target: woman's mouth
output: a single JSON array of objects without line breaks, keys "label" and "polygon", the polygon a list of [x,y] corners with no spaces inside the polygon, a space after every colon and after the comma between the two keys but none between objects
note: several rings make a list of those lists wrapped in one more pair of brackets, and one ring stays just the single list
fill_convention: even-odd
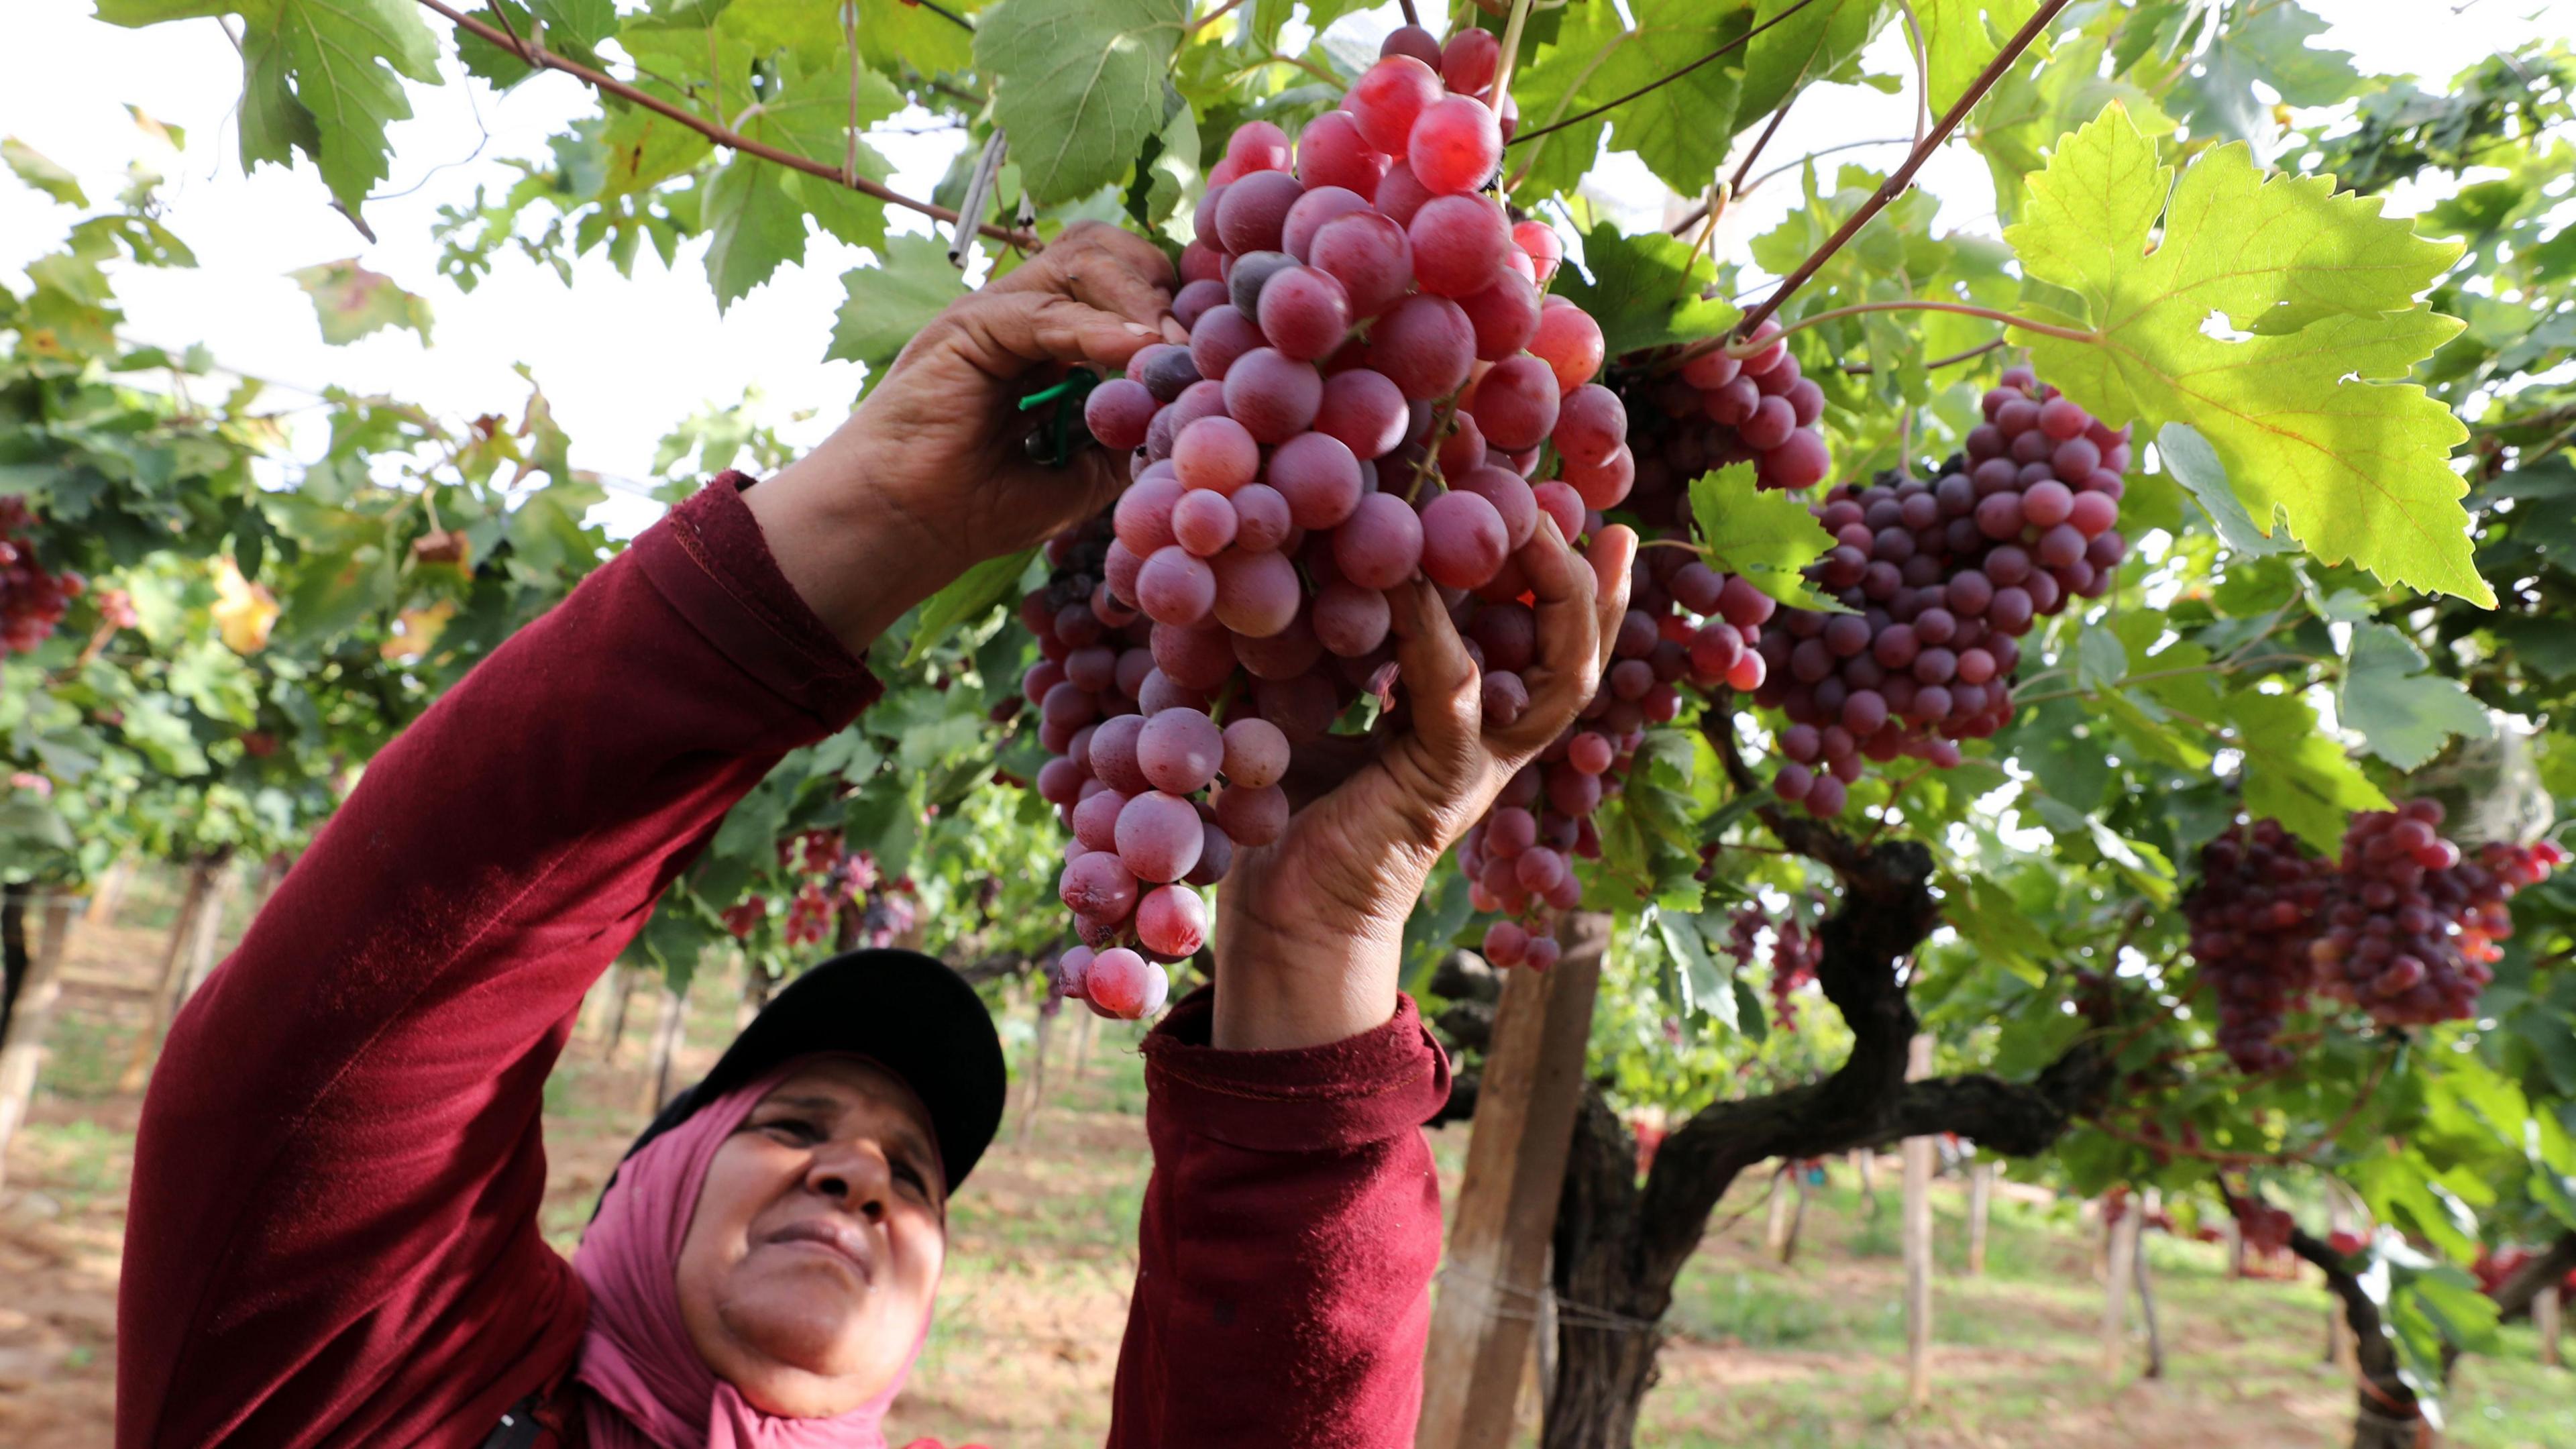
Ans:
[{"label": "woman's mouth", "polygon": [[803,1245],[821,1248],[847,1261],[865,1286],[873,1287],[875,1250],[864,1231],[858,1225],[827,1216],[818,1216],[799,1220],[784,1226],[765,1240],[765,1245]]}]

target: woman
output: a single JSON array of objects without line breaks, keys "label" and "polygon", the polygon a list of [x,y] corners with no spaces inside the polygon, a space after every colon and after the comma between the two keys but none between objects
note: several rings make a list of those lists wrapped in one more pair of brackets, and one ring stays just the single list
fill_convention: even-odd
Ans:
[{"label": "woman", "polygon": [[[870,1446],[927,1328],[944,1248],[945,1202],[993,1135],[1003,1093],[990,1019],[953,973],[908,953],[860,953],[802,976],[638,1142],[569,1264],[540,1236],[542,1088],[586,990],[645,921],[654,898],[781,754],[844,727],[877,692],[860,659],[881,630],[971,564],[1032,544],[1112,499],[1124,470],[1094,452],[1073,472],[1034,468],[1018,448],[1012,400],[1030,369],[1079,362],[1113,369],[1169,329],[1170,268],[1155,247],[1108,227],[1082,226],[924,330],[865,405],[823,447],[764,482],[721,477],[491,657],[385,752],[171,1034],[140,1125],[119,1314],[119,1445]],[[1391,591],[1412,725],[1299,814],[1274,846],[1243,853],[1221,894],[1214,987],[1180,1002],[1146,1042],[1154,1166],[1110,1435],[1113,1445],[1409,1444],[1440,1220],[1432,1162],[1418,1127],[1446,1096],[1446,1063],[1396,986],[1402,925],[1433,863],[1589,696],[1620,610],[1632,538],[1606,529],[1588,566],[1547,524],[1520,559],[1538,595],[1542,654],[1529,711],[1509,730],[1480,731],[1476,671],[1427,583]]]}]

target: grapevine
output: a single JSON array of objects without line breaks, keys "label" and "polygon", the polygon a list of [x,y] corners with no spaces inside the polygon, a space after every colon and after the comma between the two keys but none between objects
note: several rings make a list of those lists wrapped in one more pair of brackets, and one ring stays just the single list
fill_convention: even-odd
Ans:
[{"label": "grapevine", "polygon": [[22,497],[0,497],[0,657],[33,651],[52,633],[84,586],[81,576],[72,572],[48,573],[39,561],[29,534],[35,520]]}]

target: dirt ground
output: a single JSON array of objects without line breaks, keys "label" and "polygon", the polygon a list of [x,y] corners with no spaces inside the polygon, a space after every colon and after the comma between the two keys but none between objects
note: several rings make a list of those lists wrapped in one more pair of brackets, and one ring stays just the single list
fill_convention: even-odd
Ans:
[{"label": "dirt ground", "polygon": [[[2100,1367],[2100,1287],[2073,1206],[1999,1205],[1986,1276],[1967,1278],[1956,1184],[1935,1193],[1939,1248],[1934,1405],[1905,1412],[1894,1172],[1873,1211],[1844,1172],[1813,1200],[1795,1262],[1781,1266],[1762,1250],[1762,1182],[1740,1184],[1679,1288],[1660,1383],[1648,1400],[1638,1441],[1658,1449],[1878,1445],[1946,1449],[2028,1449],[2072,1445],[2176,1449],[2278,1449],[2348,1443],[2352,1395],[2322,1358],[2327,1300],[2315,1286],[2226,1281],[2213,1248],[2156,1238],[2150,1244],[2168,1365],[2162,1380],[2143,1379],[2144,1336],[2115,1380]],[[1039,1037],[1036,1013],[1022,1002],[1002,1018],[1016,1090],[1000,1139],[956,1204],[939,1323],[890,1425],[897,1444],[916,1434],[1007,1449],[1069,1449],[1100,1444],[1134,1262],[1133,1235],[1148,1164],[1135,1027],[1063,1016],[1049,1030],[1036,1114],[1027,1115]],[[0,1198],[0,1445],[12,1449],[98,1449],[111,1441],[116,1280],[137,1098],[113,1087],[139,1027],[170,911],[166,892],[138,884],[118,925],[74,932],[62,1007],[30,1124],[10,1148]],[[549,1234],[568,1251],[606,1172],[645,1115],[651,997],[636,995],[618,1041],[606,1041],[603,991],[548,1088]],[[2538,1368],[2528,1330],[2509,1330],[2501,1353],[2465,1363],[2449,1442],[2499,1449],[2576,1447],[2576,1378]],[[711,981],[694,993],[679,1064],[684,1075],[708,1066],[733,1025],[730,991]],[[1466,1135],[1454,1127],[1433,1139],[1452,1186]]]}]

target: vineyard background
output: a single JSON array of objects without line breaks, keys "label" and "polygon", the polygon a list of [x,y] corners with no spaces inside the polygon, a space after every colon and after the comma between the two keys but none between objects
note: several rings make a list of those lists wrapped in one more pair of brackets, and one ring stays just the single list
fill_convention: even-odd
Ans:
[{"label": "vineyard background", "polygon": [[[1516,93],[1559,114],[1703,51],[1726,25],[1816,4],[1810,60],[1762,46],[1699,77],[1774,95],[1695,136],[1594,120],[1505,179],[1570,250],[1559,284],[1612,329],[1610,380],[1638,390],[1796,272],[1791,352],[1823,390],[1837,482],[1946,453],[1977,421],[1979,394],[2025,351],[2106,420],[2123,401],[2070,318],[2102,327],[2032,209],[2051,184],[2063,239],[2155,227],[2079,190],[2075,153],[2174,166],[2186,190],[2335,163],[2361,196],[2277,184],[2221,204],[2220,226],[2301,193],[2327,246],[2386,246],[2399,281],[2351,282],[2304,258],[2231,329],[2174,311],[2122,338],[2159,368],[2310,325],[2370,349],[2354,374],[2247,368],[2288,417],[2378,411],[2366,487],[2324,490],[2237,419],[2144,400],[2122,524],[2137,547],[2115,589],[2031,633],[2021,721],[1955,770],[1870,773],[1835,829],[1772,802],[1778,719],[1715,690],[1650,738],[1587,875],[1600,981],[1564,1217],[1553,1241],[1558,1291],[1607,1317],[1561,1324],[1560,1388],[1663,1332],[1562,1443],[1616,1442],[1619,1397],[1645,1393],[1637,1443],[2372,1444],[2372,1403],[2438,1402],[2456,1443],[2576,1443],[2576,1409],[2519,1305],[2492,1321],[2517,1251],[2576,1253],[2576,881],[2526,892],[2481,1013],[2419,1030],[2319,1001],[2289,1029],[2291,1071],[2231,1070],[2187,921],[2207,842],[2243,808],[2328,851],[2356,810],[2439,791],[2468,843],[2536,840],[2575,800],[2576,412],[2575,62],[2566,7],[2269,0],[1748,0],[1740,7],[1582,0],[1538,7]],[[0,908],[34,946],[69,914],[71,949],[30,1117],[0,1164],[0,1442],[104,1442],[123,1163],[162,1017],[224,943],[171,944],[188,876],[231,892],[226,939],[386,738],[716,468],[770,471],[822,436],[940,302],[1017,258],[984,244],[960,277],[923,215],[794,182],[692,138],[633,189],[603,180],[600,98],[559,73],[491,87],[516,61],[405,0],[367,0],[427,37],[379,157],[330,152],[240,173],[241,69],[206,5],[170,0],[29,0],[0,40],[50,61],[1,96],[0,498],[29,489],[41,557],[94,575],[56,634],[0,649]],[[996,1007],[1024,1087],[1036,1081],[1040,971],[1062,942],[1056,822],[1023,790],[1042,758],[1018,683],[1039,647],[1009,603],[1047,571],[1026,558],[901,622],[873,655],[887,701],[759,786],[662,904],[549,1089],[559,1241],[652,1097],[706,1061],[739,1011],[836,941],[918,943],[970,971]],[[961,1213],[957,1275],[901,1428],[1010,1445],[1097,1442],[1144,1174],[1136,1032],[1061,1015],[1034,1132],[1016,1126]],[[873,89],[864,143],[892,191],[951,205],[1030,75],[915,5],[856,0],[847,58],[792,0],[541,5],[641,47],[708,124],[768,122],[724,83],[833,58]],[[1394,6],[1209,0],[1169,21],[1165,126],[1041,181],[1005,167],[1041,234],[1091,218],[1185,240],[1205,161],[1245,117],[1312,118],[1374,57]],[[1958,1275],[1958,1177],[1941,1181],[1930,1404],[1909,1409],[1893,1158],[1866,1209],[1840,1156],[1791,1267],[1761,1250],[1768,1166],[1709,1168],[1756,1126],[1791,1153],[1897,1141],[1912,1121],[2019,1142],[1988,1277]],[[2078,1204],[2156,1192],[2187,1236],[2237,1214],[2307,1229],[2306,1251],[2377,1312],[2366,1382],[2326,1360],[2327,1297],[2314,1285],[2229,1281],[2212,1244],[2151,1235],[2168,1374],[2101,1364],[2099,1227]],[[1407,932],[1407,973],[1475,1083],[1495,1012],[1436,971],[1484,930],[1445,869]],[[1949,145],[1925,148],[1930,117],[2033,9],[2055,24]],[[1761,180],[1703,237],[1677,171]],[[1783,502],[1745,487],[1667,536],[1730,564],[1708,514]],[[1859,1115],[1793,1111],[1807,1083],[1873,1082]],[[1834,248],[1911,146],[1920,186]],[[1701,1243],[1667,1284],[1622,1250],[1648,1238]],[[1636,1145],[1698,1126],[1697,1148],[1648,1177]],[[1823,547],[1811,528],[1745,565],[1786,575]],[[1785,949],[1872,915],[1818,969]],[[1466,1128],[1436,1134],[1453,1216]],[[1063,0],[1091,23],[1146,13],[1119,0]],[[660,983],[692,977],[688,1015],[657,1015]],[[589,1033],[626,986],[618,1053]],[[126,892],[112,924],[56,903]],[[2277,495],[2298,542],[2254,530]],[[966,5],[987,26],[1045,0]],[[2312,283],[2336,317],[2280,304]],[[2411,468],[2414,514],[2378,490]]]},{"label": "vineyard background", "polygon": [[[1878,1210],[1865,1207],[1854,1168],[1835,1162],[1788,1267],[1764,1252],[1765,1184],[1740,1183],[1683,1282],[1664,1383],[1651,1396],[1638,1443],[1658,1449],[1708,1449],[1757,1442],[1793,1449],[1901,1445],[1913,1449],[2273,1449],[2341,1444],[2349,1434],[2346,1382],[2323,1355],[2329,1300],[2310,1273],[2293,1282],[2230,1281],[2220,1247],[2156,1233],[2147,1240],[2170,1362],[2165,1380],[2104,1379],[2095,1350],[2099,1234],[2080,1221],[2079,1204],[2005,1199],[1993,1211],[1987,1277],[1965,1278],[1964,1178],[1948,1175],[1937,1188],[1941,1394],[1931,1411],[1906,1415],[1894,1157],[1878,1167]],[[973,1193],[960,1198],[942,1317],[892,1426],[1016,1449],[1084,1449],[1100,1442],[1130,1277],[1146,1156],[1137,1026],[1100,1021],[1077,1073],[1077,1023],[1066,1017],[1054,1039],[1036,1131],[1020,1133],[1021,1094]],[[113,1084],[183,883],[164,874],[138,881],[116,926],[81,928],[73,937],[66,1018],[34,1121],[11,1150],[9,1192],[0,1213],[0,1431],[12,1449],[97,1449],[110,1443],[115,1269],[136,1098]],[[613,1055],[602,1037],[606,991],[599,991],[548,1093],[549,1233],[568,1250],[647,1086],[652,1015],[634,1010]],[[2576,1439],[2576,1412],[2563,1375],[2539,1367],[2529,1325],[2509,1328],[2496,1354],[2469,1360],[2459,1383],[2455,1443],[2472,1449],[2544,1449]],[[693,995],[681,1066],[706,1067],[733,1026],[733,1003],[718,989]],[[1016,1084],[1028,1082],[1037,1016],[1024,998],[1000,1014]],[[1466,1130],[1454,1125],[1432,1134],[1446,1201],[1454,1203]]]}]

